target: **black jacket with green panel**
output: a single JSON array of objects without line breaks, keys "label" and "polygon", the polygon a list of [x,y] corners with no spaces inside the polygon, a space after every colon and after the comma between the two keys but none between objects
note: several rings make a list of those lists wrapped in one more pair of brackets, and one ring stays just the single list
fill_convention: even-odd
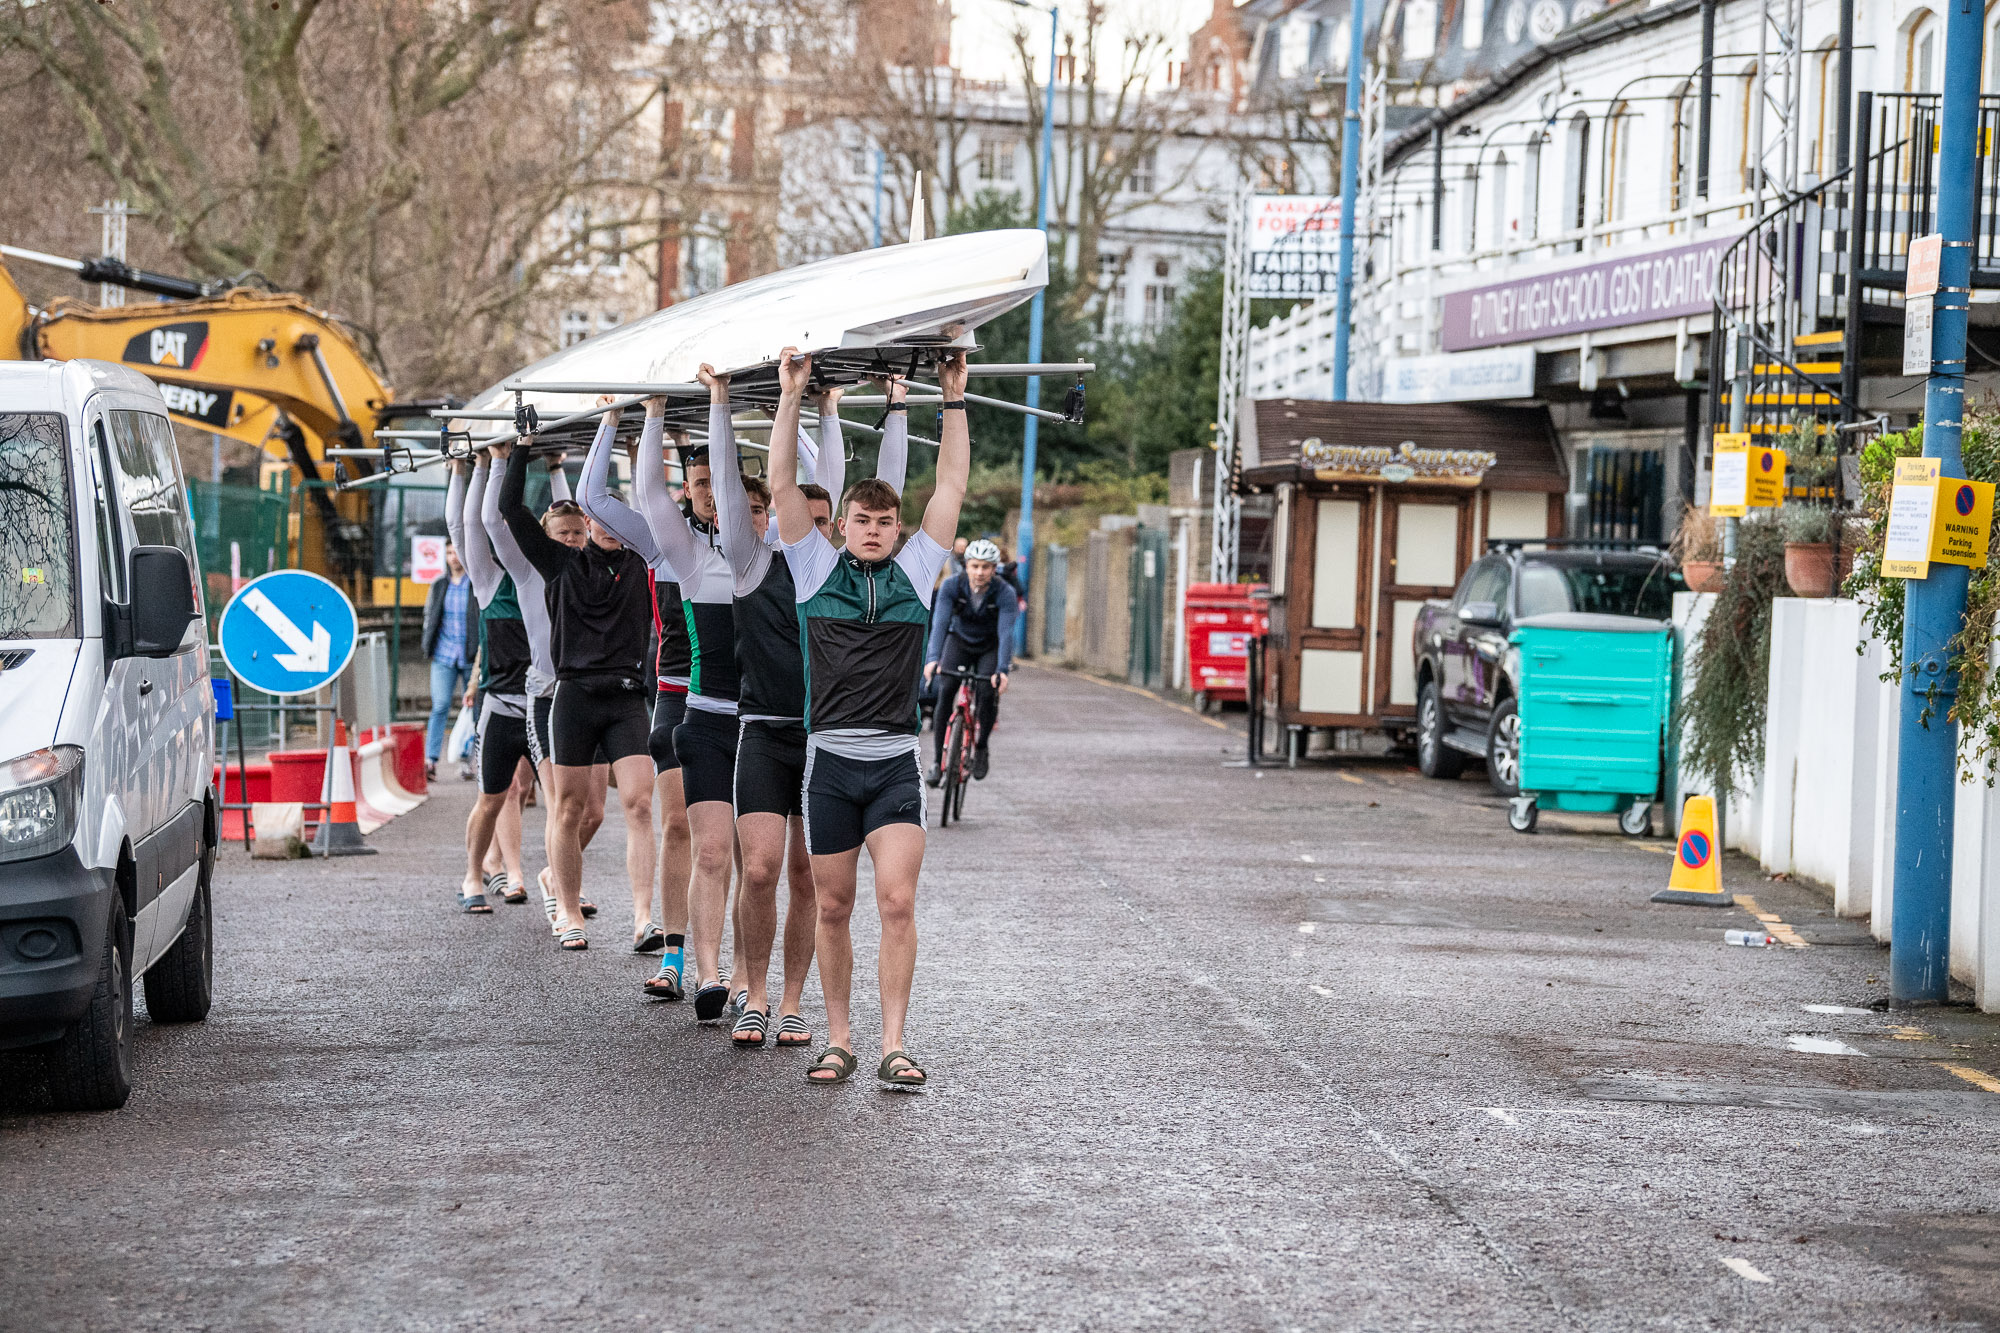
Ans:
[{"label": "black jacket with green panel", "polygon": [[834,546],[816,529],[799,542],[784,548],[795,586],[806,671],[806,726],[813,745],[861,759],[881,758],[912,746],[921,726],[918,698],[933,587],[948,552],[919,528],[892,559],[867,563]]}]

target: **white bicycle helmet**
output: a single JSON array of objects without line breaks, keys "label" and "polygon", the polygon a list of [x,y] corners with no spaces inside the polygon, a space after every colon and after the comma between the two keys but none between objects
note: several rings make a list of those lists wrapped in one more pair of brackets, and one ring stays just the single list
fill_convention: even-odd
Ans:
[{"label": "white bicycle helmet", "polygon": [[964,559],[968,561],[977,560],[998,564],[1002,558],[997,544],[990,540],[981,539],[970,542],[964,554]]}]

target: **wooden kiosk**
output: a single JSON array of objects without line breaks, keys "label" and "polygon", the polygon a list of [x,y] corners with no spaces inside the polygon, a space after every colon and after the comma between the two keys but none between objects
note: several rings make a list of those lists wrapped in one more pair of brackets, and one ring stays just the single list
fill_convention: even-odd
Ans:
[{"label": "wooden kiosk", "polygon": [[1409,731],[1415,726],[1414,620],[1425,599],[1448,597],[1489,538],[1541,539],[1561,536],[1568,473],[1547,409],[1468,403],[1409,405],[1277,399],[1256,401],[1243,416],[1241,490],[1275,495],[1267,689],[1281,726]]}]

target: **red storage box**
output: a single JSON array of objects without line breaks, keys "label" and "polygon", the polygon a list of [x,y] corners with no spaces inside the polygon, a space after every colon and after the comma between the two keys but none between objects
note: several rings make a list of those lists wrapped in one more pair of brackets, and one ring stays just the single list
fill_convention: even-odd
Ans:
[{"label": "red storage box", "polygon": [[1265,604],[1260,595],[1265,592],[1265,585],[1204,583],[1190,585],[1184,598],[1183,619],[1188,644],[1189,686],[1200,702],[1224,700],[1247,701],[1246,675],[1249,638],[1264,632],[1267,624]]}]

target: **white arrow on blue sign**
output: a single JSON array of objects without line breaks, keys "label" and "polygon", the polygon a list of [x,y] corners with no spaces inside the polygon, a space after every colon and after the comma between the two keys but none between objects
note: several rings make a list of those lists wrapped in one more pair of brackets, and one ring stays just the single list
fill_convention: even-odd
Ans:
[{"label": "white arrow on blue sign", "polygon": [[354,607],[338,586],[316,574],[299,570],[279,570],[253,579],[234,594],[218,621],[218,644],[229,670],[250,687],[278,697],[312,692],[341,674],[353,655],[359,627]]}]

